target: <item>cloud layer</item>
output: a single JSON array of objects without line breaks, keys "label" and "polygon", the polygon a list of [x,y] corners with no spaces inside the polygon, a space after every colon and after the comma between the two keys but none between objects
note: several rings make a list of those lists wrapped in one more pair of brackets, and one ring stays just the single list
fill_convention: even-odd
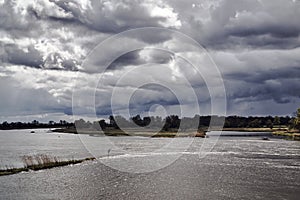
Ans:
[{"label": "cloud layer", "polygon": [[[79,90],[80,114],[86,114],[95,108],[87,106],[91,101],[95,101],[96,112],[100,117],[111,114],[111,100],[114,89],[118,89],[118,101],[114,102],[119,114],[124,111],[126,95],[136,91],[130,100],[131,113],[155,114],[156,105],[163,105],[168,113],[178,113],[178,104],[182,104],[189,115],[195,114],[195,104],[190,101],[189,89],[193,89],[198,98],[201,114],[209,114],[211,110],[210,94],[204,79],[214,80],[215,76],[211,71],[208,58],[196,52],[196,45],[175,41],[174,35],[159,31],[154,34],[149,32],[139,35],[132,35],[102,51],[98,49],[95,57],[88,57],[90,53],[97,45],[118,33],[136,28],[151,27],[167,28],[186,34],[205,47],[209,54],[220,70],[226,89],[228,114],[247,115],[290,115],[300,104],[300,23],[300,1],[296,0],[212,0],[185,1],[163,0],[125,0],[117,1],[95,0],[41,0],[17,1],[1,0],[0,5],[0,90],[1,94],[0,111],[2,118],[50,113],[63,118],[72,114],[72,97],[74,89]],[[140,83],[146,81],[158,84],[173,85],[186,97],[183,102],[178,103],[178,99],[166,88],[151,84],[136,88]],[[112,63],[106,63],[112,58],[112,52],[119,52],[139,45],[145,46],[141,49],[135,49],[120,56]],[[206,77],[201,76],[182,56],[198,64]],[[213,91],[219,92],[218,81],[214,81]],[[184,78],[189,79],[189,85],[185,84]],[[102,68],[107,68],[106,73],[100,72]],[[120,82],[125,73],[128,77]],[[97,99],[90,96],[94,91]],[[98,84],[100,76],[103,84]],[[45,121],[51,118],[50,114]],[[84,63],[85,58],[90,59]]]}]

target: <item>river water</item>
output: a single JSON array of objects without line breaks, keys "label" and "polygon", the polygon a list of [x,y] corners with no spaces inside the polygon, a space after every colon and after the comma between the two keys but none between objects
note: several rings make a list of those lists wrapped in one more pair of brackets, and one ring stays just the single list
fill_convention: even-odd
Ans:
[{"label": "river water", "polygon": [[112,137],[97,137],[86,135],[81,135],[49,133],[44,129],[40,129],[31,134],[29,130],[20,130],[0,131],[0,168],[23,166],[21,156],[26,155],[45,154],[58,157],[62,160],[76,158],[74,159],[96,156],[97,160],[74,165],[39,171],[33,171],[0,177],[0,199],[299,199],[300,193],[300,142],[283,140],[272,138],[268,141],[262,140],[262,137],[215,137],[213,132],[208,139],[196,138],[174,138]]}]

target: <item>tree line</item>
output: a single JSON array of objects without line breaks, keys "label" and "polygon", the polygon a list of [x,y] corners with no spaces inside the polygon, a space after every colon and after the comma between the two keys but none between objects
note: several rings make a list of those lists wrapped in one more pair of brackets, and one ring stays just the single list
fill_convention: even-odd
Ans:
[{"label": "tree line", "polygon": [[[110,116],[108,121],[104,120],[97,121],[92,123],[88,121],[87,122],[82,119],[74,121],[77,128],[88,129],[88,128],[95,129],[103,129],[101,130],[110,129],[131,128],[137,127],[154,128],[160,128],[164,131],[175,131],[180,129],[184,131],[193,128],[202,130],[210,126],[214,127],[235,128],[278,128],[283,128],[287,127],[291,129],[300,129],[300,109],[298,117],[292,117],[288,116],[282,117],[275,116],[257,117],[249,116],[251,117],[233,116],[224,117],[220,116],[202,116],[196,115],[193,117],[187,117],[179,118],[179,116],[175,115],[168,116],[164,118],[160,117],[147,117],[142,117],[139,115],[127,119],[121,116]],[[214,122],[213,125],[209,123]]]},{"label": "tree line", "polygon": [[187,130],[191,128],[204,129],[208,127],[211,122],[215,122],[211,125],[227,128],[275,128],[287,127],[291,129],[296,129],[300,130],[300,108],[295,112],[294,117],[286,116],[285,117],[273,116],[260,117],[254,116],[245,117],[239,116],[229,116],[225,117],[221,116],[202,116],[196,115],[193,117],[185,117],[181,118],[176,115],[171,115],[164,118],[157,116],[150,116],[142,117],[139,115],[127,119],[121,116],[110,116],[108,120],[101,119],[103,120],[92,122],[86,121],[83,119],[75,120],[74,124],[61,119],[59,122],[50,121],[47,123],[41,123],[36,120],[29,122],[13,122],[9,123],[5,121],[0,125],[0,129],[4,130],[11,129],[23,129],[46,128],[61,128],[59,127],[70,128],[76,126],[76,128],[100,130],[111,129],[142,127],[149,128],[159,128],[164,131],[175,131],[179,129],[183,130]]},{"label": "tree line", "polygon": [[46,128],[55,128],[66,127],[70,127],[74,126],[74,123],[71,123],[64,120],[60,120],[59,122],[50,121],[47,123],[42,123],[36,120],[31,121],[33,122],[10,122],[5,121],[2,123],[0,123],[0,130],[20,129],[27,129]]}]

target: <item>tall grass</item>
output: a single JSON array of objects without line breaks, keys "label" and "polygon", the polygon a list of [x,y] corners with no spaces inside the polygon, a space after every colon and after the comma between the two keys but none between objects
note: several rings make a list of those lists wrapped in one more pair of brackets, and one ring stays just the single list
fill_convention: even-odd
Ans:
[{"label": "tall grass", "polygon": [[64,166],[72,164],[75,164],[90,160],[94,160],[95,158],[94,157],[76,160],[74,158],[70,160],[64,161],[59,160],[57,157],[43,154],[40,154],[36,155],[30,155],[22,156],[21,158],[23,162],[24,166],[25,167],[19,168],[6,167],[5,169],[0,169],[0,176],[3,175],[8,175],[18,173],[24,171],[34,170],[38,170],[47,169],[55,167]]},{"label": "tall grass", "polygon": [[[27,156],[22,156],[21,158],[23,162],[25,168],[29,168],[33,166],[42,166],[46,165],[53,164],[61,162],[57,157],[53,156],[51,156],[43,154],[37,154],[39,155]],[[68,160],[70,161],[74,161],[74,159],[72,160]]]}]

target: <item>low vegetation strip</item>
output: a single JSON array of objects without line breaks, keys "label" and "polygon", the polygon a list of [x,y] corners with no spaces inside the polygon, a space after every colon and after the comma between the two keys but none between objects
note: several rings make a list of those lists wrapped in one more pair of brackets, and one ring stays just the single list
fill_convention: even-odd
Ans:
[{"label": "low vegetation strip", "polygon": [[289,140],[293,140],[300,141],[300,134],[299,132],[287,131],[275,131],[274,133],[273,131],[273,136],[276,137],[285,139]]},{"label": "low vegetation strip", "polygon": [[40,154],[41,155],[27,156],[23,156],[22,158],[24,165],[24,167],[18,168],[12,168],[0,169],[0,176],[6,175],[17,174],[15,173],[25,172],[31,170],[35,171],[39,170],[48,169],[56,167],[59,167],[68,165],[81,163],[86,161],[95,160],[95,158],[94,157],[82,159],[75,160],[75,159],[65,161],[61,161],[56,157]]}]

